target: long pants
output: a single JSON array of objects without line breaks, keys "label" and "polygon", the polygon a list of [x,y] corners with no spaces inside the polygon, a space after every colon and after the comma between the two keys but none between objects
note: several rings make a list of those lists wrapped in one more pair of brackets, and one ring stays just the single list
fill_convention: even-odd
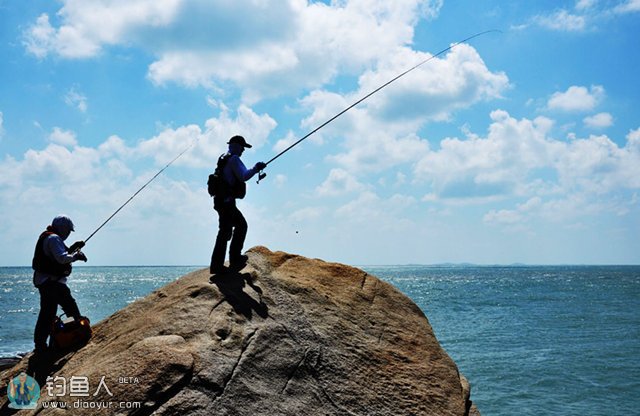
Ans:
[{"label": "long pants", "polygon": [[47,281],[38,287],[40,294],[40,310],[34,333],[34,340],[36,349],[46,348],[47,343],[47,339],[51,331],[53,323],[55,319],[58,305],[60,305],[67,316],[77,318],[81,316],[76,302],[66,284],[51,281]]},{"label": "long pants", "polygon": [[227,243],[230,239],[229,258],[231,263],[237,261],[241,256],[242,251],[248,228],[247,222],[242,214],[235,205],[235,199],[227,202],[215,201],[214,207],[218,214],[219,218],[219,227],[217,236],[211,259],[211,269],[219,269],[224,265]]}]

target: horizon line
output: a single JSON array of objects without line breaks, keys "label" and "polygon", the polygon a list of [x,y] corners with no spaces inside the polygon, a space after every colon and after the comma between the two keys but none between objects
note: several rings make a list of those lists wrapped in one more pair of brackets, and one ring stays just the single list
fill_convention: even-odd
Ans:
[{"label": "horizon line", "polygon": [[[506,263],[483,263],[461,262],[442,262],[440,263],[401,263],[379,264],[355,264],[341,263],[349,266],[358,267],[566,267],[568,266],[575,267],[640,267],[640,263],[524,263],[520,262]],[[188,267],[207,268],[207,265],[182,264],[144,264],[140,265],[124,264],[119,265],[74,265],[74,268],[79,269],[83,268],[136,267]],[[0,268],[31,268],[31,266],[25,265],[15,266],[17,265],[0,265]],[[339,263],[341,262],[325,261],[328,263]]]}]

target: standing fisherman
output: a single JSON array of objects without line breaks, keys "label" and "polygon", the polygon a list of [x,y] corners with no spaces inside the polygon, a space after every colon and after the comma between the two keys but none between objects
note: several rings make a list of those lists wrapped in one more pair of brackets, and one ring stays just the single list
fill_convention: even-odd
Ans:
[{"label": "standing fisherman", "polygon": [[75,242],[70,248],[63,243],[75,228],[70,218],[61,215],[54,218],[51,224],[40,236],[36,245],[32,266],[34,270],[33,282],[40,292],[40,310],[34,333],[35,350],[36,354],[45,352],[47,348],[47,339],[50,333],[57,311],[59,304],[67,316],[79,320],[81,316],[77,305],[67,285],[67,277],[71,274],[72,268],[71,263],[80,260],[86,262],[88,258],[79,250],[86,244],[82,241]]},{"label": "standing fisherman", "polygon": [[230,271],[224,265],[227,245],[227,241],[231,240],[229,251],[229,261],[231,270],[241,270],[246,264],[247,256],[241,254],[248,227],[245,219],[236,205],[236,198],[242,199],[246,193],[246,182],[267,166],[262,162],[258,162],[252,169],[247,169],[240,158],[245,148],[252,148],[242,136],[235,135],[228,142],[228,152],[219,158],[217,170],[221,171],[223,187],[222,191],[214,197],[214,208],[217,212],[219,217],[219,228],[211,259],[210,270],[211,274],[222,274]]}]

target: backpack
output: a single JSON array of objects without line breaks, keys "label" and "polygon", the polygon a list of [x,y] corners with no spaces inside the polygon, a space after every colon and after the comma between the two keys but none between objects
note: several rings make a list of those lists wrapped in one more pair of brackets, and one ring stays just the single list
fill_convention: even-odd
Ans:
[{"label": "backpack", "polygon": [[223,174],[223,170],[231,155],[227,153],[222,155],[219,157],[215,171],[209,175],[207,183],[208,188],[208,192],[211,197],[222,196],[224,191],[227,186],[224,181]]},{"label": "backpack", "polygon": [[62,350],[77,349],[87,344],[91,338],[92,334],[92,330],[89,319],[86,317],[82,316],[79,321],[75,321],[73,318],[61,319],[64,314],[56,317],[52,326],[50,341],[50,346],[54,348]]},{"label": "backpack", "polygon": [[243,199],[246,193],[246,185],[244,181],[239,181],[233,186],[229,185],[224,179],[223,171],[231,156],[228,152],[219,157],[214,173],[209,175],[207,183],[208,188],[208,192],[211,197],[224,197],[231,196],[234,198]]}]

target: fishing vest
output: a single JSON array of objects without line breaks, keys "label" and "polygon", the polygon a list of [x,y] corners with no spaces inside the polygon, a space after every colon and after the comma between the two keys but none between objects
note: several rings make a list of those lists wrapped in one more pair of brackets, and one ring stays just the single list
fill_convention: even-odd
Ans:
[{"label": "fishing vest", "polygon": [[51,235],[57,235],[53,232],[49,231],[45,231],[40,236],[36,245],[32,264],[32,268],[36,271],[54,276],[60,278],[70,276],[72,269],[71,263],[63,264],[58,263],[55,259],[46,255],[44,251],[44,240]]}]

